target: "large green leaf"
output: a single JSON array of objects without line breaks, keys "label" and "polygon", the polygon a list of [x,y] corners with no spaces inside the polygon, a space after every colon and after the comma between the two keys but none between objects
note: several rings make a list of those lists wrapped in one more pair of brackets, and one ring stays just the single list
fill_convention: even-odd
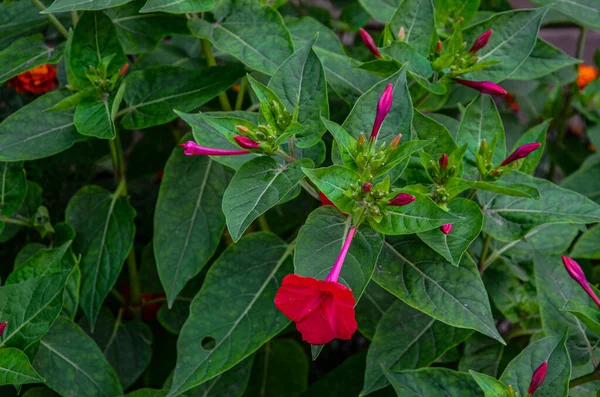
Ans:
[{"label": "large green leaf", "polygon": [[13,2],[6,2],[0,3],[0,36],[2,39],[2,44],[9,44],[7,40],[16,37],[20,37],[24,34],[32,33],[42,31],[50,21],[45,15],[40,14],[39,8],[32,3],[28,2],[15,1]]},{"label": "large green leaf", "polygon": [[397,301],[397,298],[382,288],[372,280],[364,291],[362,298],[355,307],[356,318],[360,333],[368,339],[373,340],[377,326],[382,317],[392,304]]},{"label": "large green leaf", "polygon": [[476,266],[469,256],[464,256],[459,266],[455,267],[413,236],[400,238],[396,237],[385,243],[373,278],[377,283],[409,305],[449,325],[476,330],[497,340],[503,342],[494,324],[486,291]]},{"label": "large green leaf", "polygon": [[4,348],[0,350],[0,386],[9,385],[18,385],[32,383],[39,383],[44,381],[34,369],[31,365],[28,357],[21,351],[15,348]]},{"label": "large green leaf", "polygon": [[94,341],[74,323],[64,317],[59,317],[51,329],[41,342],[39,351],[33,363],[34,368],[46,379],[46,385],[64,397],[96,397],[103,396],[107,397],[122,396],[123,392],[116,374]]},{"label": "large green leaf", "polygon": [[[194,388],[186,392],[187,397],[217,397],[221,396],[234,397],[242,397],[248,385],[254,360],[254,355],[252,355],[225,372]],[[166,396],[167,392],[165,391],[162,397]]]},{"label": "large green leaf", "polygon": [[535,397],[567,397],[569,388],[569,381],[571,373],[571,361],[565,345],[564,337],[558,336],[553,336],[536,341],[528,346],[514,359],[510,363],[500,378],[500,381],[513,387],[514,391],[519,393],[519,395],[525,396],[527,392],[533,373],[544,361],[548,361],[547,371],[546,376],[544,381],[535,393]]},{"label": "large green leaf", "polygon": [[[27,190],[24,202],[12,217],[18,217],[29,220],[33,219],[39,207],[42,203],[42,188],[37,184],[27,180]],[[23,227],[23,226],[11,223],[5,223],[0,222],[0,242],[4,242],[15,236]]]},{"label": "large green leaf", "polygon": [[[114,55],[107,69],[107,76],[110,77],[117,73],[122,66],[127,63],[127,59],[117,38],[116,29],[110,18],[101,12],[86,12],[80,19],[74,32],[69,37],[67,48],[65,63],[69,85],[76,89],[83,89],[91,84],[86,75],[87,70],[91,67],[97,68],[100,62],[104,59]],[[57,0],[57,2],[64,1],[70,2],[74,0]],[[92,0],[92,4],[97,2]]]},{"label": "large green leaf", "polygon": [[589,360],[600,340],[600,336],[594,334],[585,327],[583,323],[572,314],[564,310],[568,303],[572,305],[589,306],[594,305],[591,299],[575,281],[571,279],[564,267],[559,256],[544,256],[536,253],[535,260],[535,275],[542,325],[546,335],[562,336],[568,329],[566,345],[574,365],[586,364]]},{"label": "large green leaf", "polygon": [[153,336],[149,327],[143,323],[134,321],[123,323],[121,316],[116,319],[109,310],[104,309],[99,312],[94,332],[90,332],[88,319],[83,318],[85,326],[81,326],[94,340],[117,374],[121,385],[125,389],[132,385],[147,367],[150,362],[152,352],[151,347]]},{"label": "large green leaf", "polygon": [[386,235],[400,235],[417,233],[437,228],[444,224],[453,223],[459,220],[459,218],[445,211],[439,207],[426,195],[419,193],[409,192],[416,197],[415,201],[409,204],[401,206],[388,206],[385,211],[385,214],[381,222],[377,223],[374,219],[370,218],[369,223],[375,230]]},{"label": "large green leaf", "polygon": [[298,122],[307,128],[297,135],[298,140],[297,144],[301,147],[311,147],[319,141],[324,132],[325,128],[321,122],[320,117],[329,118],[329,108],[324,70],[319,59],[312,48],[314,40],[297,51],[284,62],[275,72],[269,82],[268,86],[279,98],[292,116],[292,120]]},{"label": "large green leaf", "polygon": [[456,215],[461,218],[452,223],[453,227],[451,232],[447,235],[438,229],[433,229],[429,231],[418,233],[420,239],[454,265],[458,266],[463,255],[472,242],[479,234],[483,226],[483,216],[479,207],[476,203],[470,200],[460,198],[450,202],[448,206],[452,214]]},{"label": "large green leaf", "polygon": [[374,18],[379,21],[383,23],[389,23],[399,5],[402,0],[359,0],[360,3],[365,10]]},{"label": "large green leaf", "polygon": [[142,13],[156,12],[177,13],[181,14],[188,13],[197,13],[209,11],[214,7],[214,0],[148,0],[140,11]]},{"label": "large green leaf", "polygon": [[596,259],[600,259],[600,225],[595,225],[581,235],[578,239],[570,254],[572,257],[579,258]]},{"label": "large green leaf", "polygon": [[70,241],[57,248],[43,249],[37,252],[29,258],[11,273],[7,278],[5,284],[7,285],[20,283],[30,279],[46,276],[62,270],[70,270],[72,269],[62,267],[61,262],[67,251],[70,247],[71,243]]},{"label": "large green leaf", "polygon": [[335,32],[312,17],[308,16],[304,16],[299,18],[286,18],[286,23],[296,48],[301,48],[306,46],[314,40],[317,32],[318,38],[313,47],[329,52],[338,54],[345,55],[345,50],[343,45]]},{"label": "large green leaf", "polygon": [[389,23],[390,28],[395,38],[403,27],[405,34],[404,42],[408,43],[419,53],[424,56],[428,56],[434,33],[435,27],[434,8],[431,0],[403,0],[399,5],[395,13]]},{"label": "large green leaf", "polygon": [[583,166],[579,169],[565,178],[561,185],[564,188],[577,192],[594,201],[600,204],[600,162],[596,163],[595,165]]},{"label": "large green leaf", "polygon": [[125,260],[132,246],[135,233],[134,217],[135,212],[126,199],[97,186],[85,186],[72,197],[67,207],[65,217],[67,222],[76,232],[76,237],[73,243],[74,253],[82,255],[80,265],[82,277],[80,306],[93,326],[97,314],[104,300],[114,285],[120,273]]},{"label": "large green leaf", "polygon": [[469,73],[465,76],[470,80],[487,80],[495,82],[499,82],[508,77],[524,63],[534,48],[537,40],[537,34],[543,18],[548,10],[547,6],[542,8],[526,9],[508,11],[495,14],[488,19],[469,27],[463,31],[464,41],[471,45],[481,34],[490,29],[494,30],[487,45],[477,52],[478,62],[495,61],[500,62],[490,66],[484,70]]},{"label": "large green leaf", "polygon": [[[539,252],[545,255],[552,255],[561,254],[567,252],[573,241],[579,235],[579,229],[578,225],[560,224],[545,224],[533,229],[521,240],[517,240],[501,246],[497,245],[496,248],[497,252],[512,259],[522,260],[533,259],[535,252]],[[487,259],[493,259],[490,254]]]},{"label": "large green leaf", "polygon": [[83,1],[71,0],[55,0],[50,7],[49,7],[41,12],[47,14],[65,12],[79,10],[84,11],[101,10],[122,5],[131,1],[132,0],[87,0]]},{"label": "large green leaf", "polygon": [[559,187],[551,182],[518,172],[513,172],[503,177],[503,181],[529,185],[537,188],[540,194],[540,200],[524,198],[517,199],[491,192],[478,191],[477,196],[485,216],[484,225],[484,231],[499,240],[509,242],[523,238],[532,229],[543,224],[552,223],[592,223],[600,221],[600,206],[592,201],[572,191]]},{"label": "large green leaf", "polygon": [[271,157],[261,156],[244,164],[236,173],[224,194],[222,208],[225,215],[229,232],[234,241],[238,241],[249,225],[262,214],[277,204],[283,199],[295,188],[304,175],[301,167],[312,167],[312,160],[302,159],[282,166]]},{"label": "large green leaf", "polygon": [[69,271],[63,271],[48,276],[31,279],[18,284],[6,285],[0,288],[0,318],[8,323],[4,333],[0,339],[0,347],[14,347],[25,350],[38,341],[50,328],[62,309],[63,299],[63,292]]},{"label": "large green leaf", "polygon": [[568,303],[566,309],[563,309],[576,316],[589,330],[597,335],[600,335],[600,315],[596,309],[592,306],[583,306],[571,303]]},{"label": "large green leaf", "polygon": [[523,197],[538,200],[540,196],[539,190],[526,184],[510,183],[502,179],[493,182],[477,181],[473,183],[473,188],[481,190],[500,194],[508,196],[519,197]]},{"label": "large green leaf", "polygon": [[138,13],[145,0],[135,0],[125,5],[105,11],[105,13],[112,21],[116,28],[118,38],[126,54],[138,54],[152,51],[163,38],[172,35],[189,35],[189,30],[187,27],[187,21],[183,16],[179,16],[163,13],[142,14]]},{"label": "large green leaf", "polygon": [[25,199],[27,191],[27,181],[25,175],[25,171],[23,168],[23,162],[12,162],[8,163],[0,162],[0,215],[7,216],[14,214],[21,206]]},{"label": "large green leaf", "polygon": [[113,117],[112,110],[114,98],[112,98],[107,95],[85,97],[77,106],[74,117],[74,122],[78,132],[83,135],[96,137],[103,139],[113,139],[116,135],[116,130]]},{"label": "large green leaf", "polygon": [[165,65],[160,65],[146,68],[132,73],[123,81],[126,86],[124,97],[127,107],[118,114],[123,115],[123,126],[127,129],[138,129],[166,123],[178,117],[172,110],[176,109],[185,112],[194,110],[223,92],[244,75],[243,69],[234,65],[210,68],[200,71]]},{"label": "large green leaf", "polygon": [[471,370],[477,371],[493,377],[498,376],[499,367],[504,353],[505,346],[497,341],[481,334],[475,333],[465,342],[463,354],[460,360],[458,369],[463,372]]},{"label": "large green leaf", "polygon": [[360,177],[358,173],[350,169],[337,165],[324,168],[311,169],[305,168],[303,171],[325,196],[334,203],[339,210],[345,213],[351,213],[356,204],[354,200],[345,195],[345,191],[349,189],[352,183],[357,183]]},{"label": "large green leaf", "polygon": [[230,368],[252,353],[287,326],[289,322],[274,306],[273,299],[284,275],[292,271],[291,261],[287,260],[293,249],[276,236],[268,233],[255,233],[241,239],[236,245],[231,245],[209,270],[201,290],[195,297],[190,310],[190,315],[181,332],[178,342],[178,358],[173,381],[169,396],[176,396],[216,376]]},{"label": "large green leaf", "polygon": [[478,385],[469,374],[458,372],[444,368],[428,368],[414,371],[389,371],[385,373],[394,388],[398,396],[405,397],[431,397],[435,396],[458,397],[482,397],[483,395]]},{"label": "large green leaf", "polygon": [[521,80],[533,80],[553,73],[561,69],[581,62],[581,61],[566,54],[561,50],[555,47],[543,39],[538,38],[534,48],[530,55],[525,61],[514,73],[510,75],[510,79]]},{"label": "large green leaf", "polygon": [[416,369],[428,366],[450,349],[457,345],[471,335],[472,331],[449,326],[397,300],[387,311],[382,318],[377,327],[376,333],[368,351],[364,386],[361,394],[365,395],[389,385],[384,373],[388,371],[397,372],[403,370]]},{"label": "large green leaf", "polygon": [[579,22],[593,29],[600,29],[600,5],[597,1],[593,0],[533,0],[533,2],[542,5],[552,5],[553,10],[558,11],[573,18]]},{"label": "large green leaf", "polygon": [[251,0],[232,0],[229,4],[228,14],[221,18],[216,23],[211,24],[202,19],[193,19],[188,22],[188,26],[194,35],[209,39],[217,49],[229,53],[251,68],[269,75],[273,74],[282,63],[292,54],[294,47],[290,35],[279,13],[270,7],[264,7],[258,2]]},{"label": "large green leaf", "polygon": [[454,0],[450,1],[444,0],[434,0],[436,20],[440,26],[443,25],[450,26],[460,18],[461,18],[461,26],[468,26],[476,15],[480,5],[480,0]]},{"label": "large green leaf", "polygon": [[440,123],[423,114],[416,110],[413,117],[413,131],[412,139],[429,140],[433,142],[427,146],[426,152],[436,160],[440,158],[442,154],[449,154],[458,148],[458,147],[452,136],[446,127]]},{"label": "large green leaf", "polygon": [[494,163],[500,163],[506,156],[505,134],[502,122],[496,106],[490,96],[481,94],[467,106],[464,116],[461,121],[457,137],[457,142],[459,147],[467,143],[468,147],[465,156],[465,161],[468,166],[465,171],[473,177],[477,171],[476,166],[475,153],[478,151],[483,141],[490,145],[496,136],[497,140],[493,158]]},{"label": "large green leaf", "polygon": [[0,52],[0,84],[17,75],[41,65],[49,63],[51,64],[56,63],[62,57],[64,46],[59,46],[51,48],[47,47],[41,34],[35,34],[35,35],[21,38],[15,41],[7,48]]},{"label": "large green leaf", "polygon": [[[299,232],[297,240],[294,261],[296,274],[317,279],[325,279],[334,265],[342,247],[346,233],[350,226],[346,218],[341,213],[331,206],[319,208],[312,212]],[[383,243],[383,236],[375,232],[365,224],[358,229],[348,252],[341,272],[339,281],[353,291],[354,298],[358,301],[370,280]]]},{"label": "large green leaf", "polygon": [[55,112],[42,112],[68,96],[68,90],[57,90],[44,95],[27,105],[22,107],[0,123],[0,161],[11,161],[32,160],[50,156],[71,147],[79,137],[73,123],[73,111]]},{"label": "large green leaf", "polygon": [[159,275],[168,298],[169,306],[173,305],[175,298],[191,278],[198,274],[214,253],[218,245],[225,226],[225,218],[221,210],[221,202],[226,188],[229,182],[230,175],[222,165],[205,156],[185,156],[182,149],[176,148],[170,157],[166,165],[154,216],[154,250]]},{"label": "large green leaf", "polygon": [[469,372],[474,379],[478,384],[480,388],[484,391],[485,397],[509,397],[508,392],[508,388],[504,384],[493,377],[488,375],[475,372],[476,371],[469,370]]}]

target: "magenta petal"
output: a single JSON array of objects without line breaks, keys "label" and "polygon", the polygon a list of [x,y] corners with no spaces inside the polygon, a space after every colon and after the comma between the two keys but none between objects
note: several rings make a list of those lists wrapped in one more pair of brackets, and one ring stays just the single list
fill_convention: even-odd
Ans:
[{"label": "magenta petal", "polygon": [[507,91],[500,86],[494,83],[487,81],[474,81],[455,78],[454,81],[462,85],[464,85],[474,89],[485,94],[496,95],[506,95]]},{"label": "magenta petal", "polygon": [[379,58],[382,56],[381,55],[373,39],[369,34],[367,31],[360,27],[359,32],[362,40],[365,45],[369,50],[375,57]]},{"label": "magenta petal", "polygon": [[494,30],[490,29],[479,36],[474,42],[469,52],[474,53],[475,53],[486,46],[493,31]]},{"label": "magenta petal", "polygon": [[192,141],[189,141],[179,145],[184,148],[184,153],[186,156],[203,155],[223,156],[228,155],[235,155],[248,154],[249,152],[245,150],[229,150],[213,148],[205,147],[199,145]]},{"label": "magenta petal", "polygon": [[256,149],[260,147],[260,143],[253,140],[247,137],[243,136],[234,136],[234,139],[239,146],[246,149]]},{"label": "magenta petal", "polygon": [[532,396],[541,385],[543,383],[546,376],[548,362],[544,361],[534,372],[528,389],[528,396]]},{"label": "magenta petal", "polygon": [[405,193],[399,193],[399,194],[390,200],[389,199],[389,204],[393,206],[403,206],[411,203],[416,200],[416,197]]},{"label": "magenta petal", "polygon": [[510,163],[515,161],[526,157],[532,152],[538,149],[542,145],[538,141],[533,143],[525,144],[518,148],[501,163],[501,166],[504,166]]},{"label": "magenta petal", "polygon": [[375,139],[379,131],[384,120],[391,109],[392,105],[393,95],[393,88],[392,84],[388,84],[388,85],[382,94],[378,103],[377,111],[370,138],[371,140]]}]

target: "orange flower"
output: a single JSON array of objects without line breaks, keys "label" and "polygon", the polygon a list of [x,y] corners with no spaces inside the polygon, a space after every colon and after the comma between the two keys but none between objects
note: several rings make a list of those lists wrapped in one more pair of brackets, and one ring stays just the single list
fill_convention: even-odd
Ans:
[{"label": "orange flower", "polygon": [[577,83],[580,89],[582,89],[588,84],[598,77],[598,70],[593,66],[584,64],[578,65],[578,74]]},{"label": "orange flower", "polygon": [[56,76],[56,67],[49,64],[45,64],[27,71],[9,80],[7,85],[14,87],[18,93],[30,92],[36,94],[48,92],[55,88],[58,84]]}]

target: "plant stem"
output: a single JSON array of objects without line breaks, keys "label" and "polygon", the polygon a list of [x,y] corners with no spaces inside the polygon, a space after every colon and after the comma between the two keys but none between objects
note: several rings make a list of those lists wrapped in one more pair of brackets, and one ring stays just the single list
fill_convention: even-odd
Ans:
[{"label": "plant stem", "polygon": [[113,296],[114,297],[119,301],[121,305],[125,305],[126,303],[126,301],[122,295],[114,288],[112,288],[110,292]]},{"label": "plant stem", "polygon": [[74,11],[71,11],[72,24],[73,28],[75,28],[78,22],[79,18],[77,11],[73,10]]},{"label": "plant stem", "polygon": [[119,134],[117,131],[115,138],[109,141],[110,149],[113,162],[113,168],[114,172],[115,180],[120,183],[126,180],[126,171],[123,153],[122,147]]},{"label": "plant stem", "polygon": [[579,59],[584,60],[585,52],[585,47],[588,30],[588,28],[586,27],[582,27],[578,41],[576,58],[577,57]]},{"label": "plant stem", "polygon": [[[49,19],[51,22],[65,38],[68,38],[68,31],[56,17],[52,14],[46,14]],[[44,4],[39,0],[33,0],[34,4],[36,4],[42,11],[46,10],[46,8]]]},{"label": "plant stem", "polygon": [[131,298],[130,307],[133,315],[136,320],[141,320],[141,288],[139,276],[137,269],[137,264],[136,260],[135,247],[132,245],[127,261],[130,282],[131,292]]},{"label": "plant stem", "polygon": [[259,223],[260,226],[262,231],[266,231],[266,232],[270,231],[270,228],[268,222],[264,213],[260,215],[258,219]]},{"label": "plant stem", "polygon": [[[203,43],[203,49],[208,65],[212,67],[217,65],[216,60],[213,53],[210,41],[204,38]],[[231,111],[232,109],[231,105],[225,91],[219,94],[219,100],[221,104],[222,109],[225,111]]]},{"label": "plant stem", "polygon": [[571,388],[590,382],[597,380],[600,380],[600,368],[596,368],[596,370],[595,370],[589,374],[579,377],[570,381],[569,384],[569,388]]},{"label": "plant stem", "polygon": [[414,107],[418,109],[427,99],[429,96],[431,94],[427,91],[419,98],[417,100],[414,105]]},{"label": "plant stem", "polygon": [[312,197],[318,200],[320,200],[319,194],[318,193],[313,187],[306,179],[302,179],[300,182],[301,187],[305,189]]},{"label": "plant stem", "polygon": [[246,90],[248,85],[248,82],[247,77],[243,77],[241,81],[235,105],[235,110],[241,110],[242,108]]},{"label": "plant stem", "polygon": [[21,226],[29,227],[33,227],[32,223],[27,221],[14,218],[0,216],[0,222],[18,225]]},{"label": "plant stem", "polygon": [[481,253],[478,266],[481,274],[484,272],[485,268],[484,266],[486,257],[491,243],[491,239],[492,239],[491,235],[487,235],[487,236],[484,242]]}]

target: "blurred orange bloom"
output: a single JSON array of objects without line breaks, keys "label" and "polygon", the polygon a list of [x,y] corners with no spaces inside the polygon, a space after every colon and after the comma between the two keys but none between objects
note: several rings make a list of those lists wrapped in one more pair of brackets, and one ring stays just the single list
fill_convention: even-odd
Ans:
[{"label": "blurred orange bloom", "polygon": [[58,85],[58,81],[56,77],[56,67],[49,64],[45,64],[27,71],[9,80],[8,85],[15,88],[18,93],[30,92],[35,94],[39,94],[51,91],[53,89]]},{"label": "blurred orange bloom", "polygon": [[593,66],[584,64],[578,65],[578,74],[577,83],[580,89],[582,89],[588,84],[598,77],[598,70]]}]

